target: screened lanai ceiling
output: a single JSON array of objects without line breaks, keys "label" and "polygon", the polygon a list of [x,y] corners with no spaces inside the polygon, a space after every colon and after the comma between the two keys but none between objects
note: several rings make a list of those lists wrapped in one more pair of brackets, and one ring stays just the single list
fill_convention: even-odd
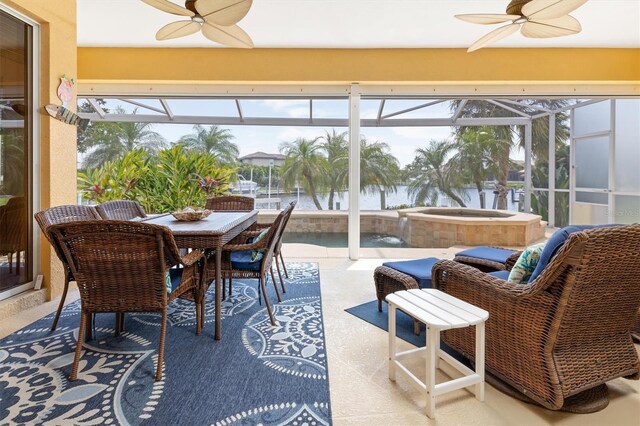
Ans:
[{"label": "screened lanai ceiling", "polygon": [[[93,97],[79,96],[78,101],[80,117],[96,121],[216,125],[310,126],[347,127],[349,123],[347,102],[346,98],[314,97],[301,97],[281,99],[259,97],[175,98],[157,98]],[[362,101],[362,127],[458,126],[525,125],[536,119],[576,107],[602,101],[601,99],[567,100],[567,104],[556,110],[549,109],[534,100],[500,99],[452,99],[386,98],[365,97]],[[473,108],[475,103],[492,107],[494,111],[491,117],[470,117],[465,112]],[[270,106],[271,113],[265,114],[264,106]]]},{"label": "screened lanai ceiling", "polygon": [[[251,10],[239,24],[251,37],[258,48],[426,48],[467,47],[493,27],[471,24],[455,19],[454,14],[485,13],[504,13],[509,0],[254,0]],[[159,42],[154,39],[159,28],[175,20],[175,16],[156,10],[139,0],[78,0],[78,45],[83,46],[173,47],[221,47],[198,33],[187,37]],[[550,39],[532,39],[515,34],[497,43],[496,47],[640,47],[640,0],[590,0],[572,14],[582,25],[582,32],[575,35]],[[184,0],[170,0],[175,3],[184,6]]]}]

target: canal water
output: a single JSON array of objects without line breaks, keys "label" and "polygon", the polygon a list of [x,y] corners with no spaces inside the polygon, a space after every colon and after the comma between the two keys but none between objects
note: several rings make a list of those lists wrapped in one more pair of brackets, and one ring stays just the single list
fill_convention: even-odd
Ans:
[{"label": "canal water", "polygon": [[[279,194],[274,190],[271,195],[271,199],[280,199],[280,203],[282,207],[293,200],[299,200],[295,209],[306,210],[317,210],[312,200],[311,196],[301,193],[298,198],[297,194]],[[401,205],[410,205],[414,203],[408,194],[406,186],[398,186],[396,192],[390,192],[386,194],[386,207],[393,207]],[[360,210],[381,210],[379,193],[372,194],[368,193],[360,193]],[[475,188],[468,188],[465,190],[466,198],[466,206],[472,208],[480,208],[480,204],[478,192]],[[334,196],[335,210],[348,210],[348,191],[338,193]],[[457,207],[457,203],[453,202],[447,197],[441,195],[438,200],[438,206],[453,206]],[[485,198],[488,209],[493,207],[494,195],[492,190],[485,190]],[[323,210],[328,210],[328,193],[318,194],[318,198]],[[508,195],[508,210],[518,211],[518,203],[511,200],[511,192]],[[257,198],[257,208],[263,209],[268,207],[267,203]],[[271,206],[272,209],[277,209],[275,202]],[[336,207],[339,202],[339,209]]]}]

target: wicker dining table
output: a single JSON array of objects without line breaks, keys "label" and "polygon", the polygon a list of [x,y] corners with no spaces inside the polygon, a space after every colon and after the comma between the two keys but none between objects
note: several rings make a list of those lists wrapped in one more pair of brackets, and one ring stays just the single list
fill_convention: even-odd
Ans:
[{"label": "wicker dining table", "polygon": [[144,222],[168,227],[171,231],[178,247],[188,249],[215,250],[215,340],[221,340],[221,303],[222,299],[221,258],[222,247],[257,221],[258,210],[247,212],[215,212],[203,219],[196,221],[178,221],[170,214],[164,214],[150,217],[143,219]]}]

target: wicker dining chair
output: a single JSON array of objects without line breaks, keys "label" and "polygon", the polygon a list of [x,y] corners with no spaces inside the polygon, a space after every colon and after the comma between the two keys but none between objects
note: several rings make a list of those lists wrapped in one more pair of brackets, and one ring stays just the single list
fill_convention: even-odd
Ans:
[{"label": "wicker dining chair", "polygon": [[[255,231],[251,231],[241,234],[228,244],[223,247],[221,270],[223,279],[228,279],[231,290],[233,278],[254,278],[259,280],[259,300],[261,300],[261,294],[264,294],[265,303],[272,325],[276,324],[267,295],[265,283],[269,272],[279,303],[281,298],[272,268],[271,268],[278,239],[287,216],[291,214],[295,204],[291,204],[281,211],[264,236],[257,241],[246,243],[248,239],[255,235]],[[259,250],[263,252],[262,259],[255,261],[251,261],[252,253]],[[215,267],[214,261],[210,260],[206,270],[210,271],[207,278],[211,278]]]},{"label": "wicker dining chair", "polygon": [[62,263],[65,273],[65,278],[63,291],[60,302],[51,327],[51,331],[55,330],[62,310],[64,305],[70,282],[75,280],[66,258],[58,245],[54,243],[48,229],[53,225],[78,221],[97,220],[101,219],[95,208],[91,206],[75,205],[64,205],[50,208],[35,214],[34,217],[44,235],[54,249],[56,254]]},{"label": "wicker dining chair", "polygon": [[96,206],[96,210],[102,219],[113,220],[130,220],[138,217],[143,219],[147,216],[143,208],[138,202],[131,200],[112,200],[114,201],[109,201]]},{"label": "wicker dining chair", "polygon": [[[637,280],[640,267],[640,225],[594,228],[570,234],[567,240],[537,278],[527,285],[514,284],[455,261],[441,260],[434,265],[432,275],[433,287],[488,311],[491,315],[486,323],[486,370],[516,392],[512,394],[526,400],[525,396],[548,409],[581,412],[591,412],[604,408],[608,402],[605,382],[620,377],[639,379],[640,361],[631,337],[632,326],[640,305],[640,287]],[[442,341],[472,360],[475,349],[475,334],[471,328],[445,331]]]},{"label": "wicker dining chair", "polygon": [[255,207],[255,201],[254,197],[230,195],[226,195],[208,198],[205,205],[205,209],[217,211],[252,211]]},{"label": "wicker dining chair", "polygon": [[[199,328],[202,298],[200,294],[204,263],[204,254],[197,249],[182,258],[169,228],[156,225],[127,221],[95,220],[54,225],[49,228],[54,241],[58,244],[65,256],[78,285],[81,301],[81,318],[73,365],[70,380],[76,380],[82,348],[83,337],[91,314],[107,312],[123,313],[128,312],[158,312],[162,314],[159,349],[155,379],[161,381],[168,303],[178,297],[184,297],[195,302],[197,328]],[[169,268],[181,264],[183,268],[180,282],[168,296],[165,280]]]},{"label": "wicker dining chair", "polygon": [[[274,253],[274,260],[273,264],[275,264],[277,270],[283,293],[286,293],[284,282],[280,268],[280,264],[281,262],[287,280],[289,277],[281,251],[282,247],[282,241],[286,227],[291,217],[291,214],[297,203],[296,199],[289,203],[291,210],[285,218],[282,226],[280,235],[278,235],[278,239]],[[247,232],[252,232],[255,236],[264,229],[270,227],[271,223],[257,223]]]}]

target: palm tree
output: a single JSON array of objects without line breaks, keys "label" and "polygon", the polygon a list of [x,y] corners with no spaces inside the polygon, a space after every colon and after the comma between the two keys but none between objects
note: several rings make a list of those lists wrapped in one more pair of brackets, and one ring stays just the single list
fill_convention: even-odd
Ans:
[{"label": "palm tree", "polygon": [[[492,126],[487,128],[492,133],[494,141],[500,141],[501,149],[499,153],[499,159],[503,160],[510,152],[512,147],[516,145],[516,136],[518,145],[523,148],[525,143],[524,132],[524,126]],[[532,159],[539,165],[548,162],[548,139],[549,119],[544,118],[532,120]],[[465,106],[460,116],[470,118],[493,117],[520,117],[520,115],[490,103],[482,101],[469,101]],[[535,112],[532,108],[527,108],[527,104],[552,110],[568,105],[566,100],[531,100],[523,103],[522,112]],[[566,113],[558,113],[556,117],[556,149],[568,138],[569,129],[566,125]],[[502,160],[496,175],[498,189],[506,189],[509,169],[509,163]],[[507,192],[504,190],[499,192],[497,209],[507,209]],[[451,101],[450,107],[452,111],[457,110],[461,100]],[[455,130],[457,134],[466,132],[468,127],[460,127]],[[510,147],[507,153],[507,143]]]},{"label": "palm tree", "polygon": [[[151,130],[152,123],[128,122],[112,122],[95,128],[95,131],[86,136],[85,143],[85,148],[93,147],[94,148],[85,158],[85,166],[89,168],[94,168],[113,160],[137,148],[143,148],[151,152],[156,152],[166,146],[167,142],[159,133]],[[127,112],[118,106],[115,111],[116,114],[124,114]],[[136,114],[137,110],[134,110],[132,114]]]},{"label": "palm tree", "polygon": [[411,180],[408,186],[408,193],[412,198],[415,205],[436,205],[440,191],[455,201],[462,207],[466,207],[464,200],[464,188],[462,176],[447,161],[454,147],[448,140],[435,141],[431,140],[429,148],[416,149],[416,158],[408,167],[409,175]]},{"label": "palm tree", "polygon": [[348,183],[348,169],[349,147],[347,137],[347,132],[338,134],[334,128],[330,134],[327,130],[322,138],[323,142],[322,145],[327,155],[327,175],[329,190],[328,207],[329,211],[334,209],[334,197],[336,192],[346,187]]},{"label": "palm tree", "polygon": [[360,141],[360,166],[361,170],[360,183],[360,191],[372,193],[379,192],[380,196],[381,210],[386,209],[386,203],[385,194],[389,191],[396,192],[396,184],[399,174],[399,163],[397,159],[389,153],[389,145],[383,142],[370,142],[363,136]]},{"label": "palm tree", "polygon": [[458,152],[451,158],[451,165],[463,176],[475,184],[479,196],[481,208],[486,208],[484,193],[484,182],[489,174],[498,175],[504,169],[504,165],[507,164],[507,171],[510,160],[507,154],[510,152],[510,142],[503,139],[494,139],[491,127],[482,127],[480,128],[467,128],[462,132],[458,133],[454,145],[454,149]]},{"label": "palm tree", "polygon": [[235,138],[229,129],[223,129],[214,125],[209,128],[206,128],[200,125],[195,125],[193,134],[182,136],[177,143],[183,144],[186,148],[195,150],[200,152],[212,154],[219,158],[220,162],[225,163],[234,163],[239,155],[239,150],[236,144],[231,141]]},{"label": "palm tree", "polygon": [[309,139],[299,138],[292,142],[285,142],[280,145],[280,152],[287,156],[281,169],[281,173],[284,183],[285,188],[290,189],[294,188],[297,182],[302,182],[305,190],[310,194],[315,205],[318,210],[322,210],[317,194],[318,187],[324,186],[328,166],[326,157],[323,154],[323,147],[319,142],[319,138]]}]

